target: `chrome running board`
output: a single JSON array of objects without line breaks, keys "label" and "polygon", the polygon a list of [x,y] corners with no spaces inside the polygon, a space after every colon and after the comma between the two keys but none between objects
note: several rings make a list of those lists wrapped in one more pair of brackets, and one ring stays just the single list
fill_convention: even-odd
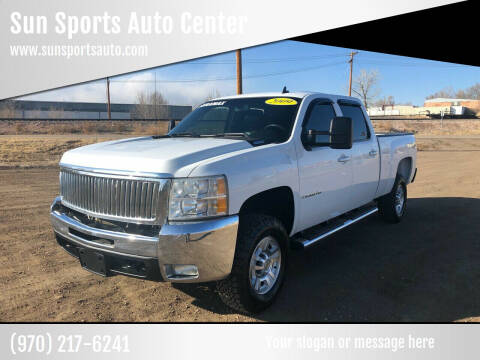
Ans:
[{"label": "chrome running board", "polygon": [[292,239],[292,247],[297,248],[304,249],[333,234],[365,218],[377,212],[379,208],[375,205],[373,206],[368,206],[354,210],[333,220],[329,223],[325,224],[321,224],[302,232],[300,236]]}]

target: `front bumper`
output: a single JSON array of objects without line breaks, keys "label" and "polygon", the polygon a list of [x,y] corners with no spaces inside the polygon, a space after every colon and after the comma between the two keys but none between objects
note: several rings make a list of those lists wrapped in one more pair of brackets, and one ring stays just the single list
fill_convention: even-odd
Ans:
[{"label": "front bumper", "polygon": [[[153,277],[154,280],[163,280],[175,282],[204,282],[225,279],[230,273],[232,268],[238,227],[238,215],[231,216],[195,222],[169,223],[162,225],[159,232],[153,236],[148,236],[116,231],[107,230],[87,225],[72,217],[62,210],[61,198],[57,196],[51,207],[51,221],[59,243],[71,254],[76,256],[63,245],[70,244],[70,248],[88,248],[115,259],[114,263],[121,267],[121,263],[134,262],[150,264],[144,268],[150,269],[150,273],[155,274],[152,264],[158,264],[158,271],[162,277]],[[194,275],[182,275],[171,271],[173,265],[193,265],[198,269],[198,273]],[[109,269],[107,273],[121,273],[151,279],[149,275],[135,274]]]}]

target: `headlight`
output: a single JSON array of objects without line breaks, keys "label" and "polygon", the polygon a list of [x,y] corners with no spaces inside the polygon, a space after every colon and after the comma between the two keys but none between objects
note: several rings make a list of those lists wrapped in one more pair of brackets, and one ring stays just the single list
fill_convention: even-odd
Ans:
[{"label": "headlight", "polygon": [[226,185],[226,181],[224,176],[217,176],[213,177],[190,178],[178,179],[173,179],[170,193],[169,206],[169,220],[183,220],[197,218],[226,215],[228,210],[227,205],[228,197]]}]

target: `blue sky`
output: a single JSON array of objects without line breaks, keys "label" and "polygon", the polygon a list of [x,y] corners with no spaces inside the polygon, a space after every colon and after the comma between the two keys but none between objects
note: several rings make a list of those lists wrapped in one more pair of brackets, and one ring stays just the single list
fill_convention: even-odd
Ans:
[{"label": "blue sky", "polygon": [[[242,51],[244,83],[243,87],[245,93],[269,91],[280,91],[285,84],[291,92],[304,90],[343,94],[347,92],[349,66],[347,62],[350,49],[290,41],[282,41],[246,49]],[[221,95],[230,95],[236,92],[236,75],[235,52],[222,54],[111,78],[111,102],[135,102],[136,94],[142,91],[150,92],[157,89],[173,104],[197,104],[203,102],[206,96],[218,91]],[[354,63],[354,77],[362,69],[379,71],[380,77],[378,85],[380,97],[393,95],[397,103],[411,102],[416,105],[422,105],[425,97],[445,87],[451,87],[456,90],[468,87],[480,81],[480,67],[476,67],[363,51],[359,51]],[[71,86],[65,88],[24,97],[28,99],[63,101],[82,101],[105,102],[105,82],[100,80],[86,84]]]}]

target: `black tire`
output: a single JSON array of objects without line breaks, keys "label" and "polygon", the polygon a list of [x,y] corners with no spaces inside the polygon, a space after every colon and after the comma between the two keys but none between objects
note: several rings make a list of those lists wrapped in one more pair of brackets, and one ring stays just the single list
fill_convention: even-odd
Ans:
[{"label": "black tire", "polygon": [[[402,219],[404,215],[406,210],[407,200],[407,191],[406,182],[402,176],[397,175],[391,192],[385,195],[378,199],[378,203],[379,213],[382,218],[387,222],[392,223],[399,223]],[[403,204],[399,212],[396,208],[396,196],[400,186],[403,190],[403,194],[404,199]]]},{"label": "black tire", "polygon": [[[282,286],[285,274],[288,244],[288,236],[282,223],[277,219],[271,216],[260,214],[248,214],[241,217],[232,271],[228,278],[217,283],[217,290],[222,301],[227,305],[235,310],[245,314],[258,313],[271,305]],[[277,278],[272,288],[266,293],[261,295],[256,293],[250,283],[249,273],[250,271],[250,261],[257,244],[267,236],[273,236],[278,243],[281,250],[281,259],[280,270]]]}]

